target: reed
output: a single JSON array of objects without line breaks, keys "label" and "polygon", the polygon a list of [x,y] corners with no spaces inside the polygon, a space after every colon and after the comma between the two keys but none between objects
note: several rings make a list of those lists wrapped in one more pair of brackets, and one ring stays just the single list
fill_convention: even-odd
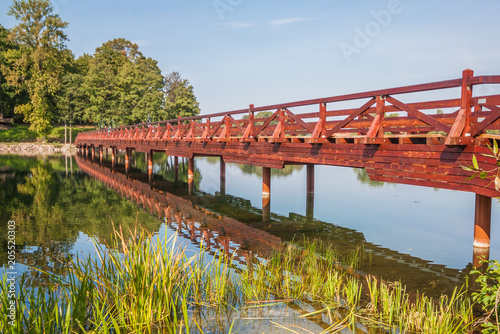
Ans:
[{"label": "reed", "polygon": [[7,278],[3,277],[0,286],[2,294],[0,298],[0,324],[2,332],[17,333],[184,333],[210,331],[214,326],[223,332],[233,331],[237,312],[248,308],[248,302],[270,301],[307,302],[325,307],[303,317],[322,316],[330,320],[329,331],[354,330],[358,324],[375,327],[384,327],[391,331],[425,333],[465,333],[474,330],[473,304],[465,289],[458,289],[449,297],[443,296],[437,300],[419,294],[411,302],[403,284],[382,281],[370,276],[353,275],[354,270],[339,262],[341,258],[335,250],[315,241],[303,240],[298,245],[286,244],[283,251],[277,252],[269,259],[249,265],[247,270],[241,270],[231,265],[232,258],[221,252],[210,258],[205,255],[202,243],[197,254],[188,255],[183,247],[179,247],[175,234],[170,240],[157,240],[145,231],[131,231],[131,237],[126,237],[120,229],[116,233],[109,246],[103,246],[94,240],[97,258],[75,259],[70,263],[68,276],[60,277],[48,273],[51,283],[44,289],[30,289],[25,286],[24,277],[19,280],[16,304],[15,325],[9,327],[6,309],[9,304]]},{"label": "reed", "polygon": [[[348,319],[342,322],[352,328],[354,322],[363,319],[363,323],[370,323],[376,327],[396,328],[403,332],[412,331],[426,333],[467,333],[472,330],[474,321],[473,306],[466,287],[455,290],[451,297],[443,296],[437,301],[424,295],[419,295],[416,299],[411,301],[405,287],[399,282],[384,282],[367,275],[363,282],[353,275],[353,269],[340,262],[341,257],[332,250],[317,242],[304,240],[300,247],[288,244],[284,252],[277,253],[268,261],[242,274],[241,281],[245,298],[288,299],[319,301],[330,306],[319,312],[310,313],[316,314],[324,311],[325,315],[332,308],[345,308]],[[347,257],[349,263],[356,266],[361,256],[360,248]],[[317,253],[320,248],[322,253]]]}]

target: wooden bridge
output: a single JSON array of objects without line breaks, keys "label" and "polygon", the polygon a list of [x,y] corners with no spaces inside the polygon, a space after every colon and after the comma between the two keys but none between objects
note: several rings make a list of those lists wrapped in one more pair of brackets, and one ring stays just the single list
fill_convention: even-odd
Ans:
[{"label": "wooden bridge", "polygon": [[[472,174],[461,168],[470,164],[475,153],[480,166],[486,170],[494,170],[497,166],[496,159],[482,154],[492,154],[487,146],[500,139],[500,94],[472,94],[476,86],[490,88],[489,84],[500,84],[500,76],[474,76],[472,70],[465,70],[461,78],[444,81],[338,96],[258,107],[253,105],[241,110],[98,130],[79,134],[76,139],[76,146],[87,155],[97,155],[102,160],[104,150],[110,148],[113,163],[120,149],[125,152],[125,168],[129,169],[129,157],[133,150],[146,154],[150,177],[153,170],[153,152],[164,152],[171,156],[189,158],[189,191],[193,191],[195,156],[221,156],[221,180],[225,180],[225,163],[239,163],[263,167],[263,212],[270,212],[270,168],[282,168],[287,164],[308,164],[308,194],[314,193],[314,164],[364,168],[372,180],[473,192],[476,194],[476,209],[474,247],[488,250],[490,245],[491,199],[500,195],[491,179],[469,178]],[[271,116],[260,118],[258,112],[271,111]]]}]

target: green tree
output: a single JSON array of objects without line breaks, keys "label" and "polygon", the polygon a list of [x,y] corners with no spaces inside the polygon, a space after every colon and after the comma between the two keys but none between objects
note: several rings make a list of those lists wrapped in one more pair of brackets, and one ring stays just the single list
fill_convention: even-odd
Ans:
[{"label": "green tree", "polygon": [[[4,117],[9,118],[15,116],[14,109],[17,104],[26,103],[26,93],[27,92],[23,91],[17,94],[15,88],[9,85],[4,75],[0,71],[0,118]],[[16,43],[13,42],[8,39],[9,30],[0,25],[0,69],[6,65],[5,53],[7,50],[16,49],[17,47]]]},{"label": "green tree", "polygon": [[24,115],[24,120],[30,123],[30,129],[44,135],[49,131],[55,116],[55,109],[54,96],[61,86],[61,77],[64,71],[64,64],[70,53],[66,48],[67,37],[62,30],[68,26],[58,15],[53,13],[53,9],[48,0],[15,0],[11,6],[8,15],[13,16],[20,22],[11,30],[8,36],[9,41],[18,44],[17,48],[6,50],[3,54],[5,61],[2,70],[9,84],[15,87],[18,93],[26,89],[30,100],[16,107],[15,112]]},{"label": "green tree", "polygon": [[197,101],[193,91],[193,87],[187,79],[182,79],[178,72],[173,72],[165,77],[165,109],[166,113],[164,119],[173,119],[179,117],[186,117],[195,116],[200,113],[199,103]]},{"label": "green tree", "polygon": [[101,126],[116,126],[157,120],[162,102],[162,96],[163,78],[155,60],[145,57],[138,49],[138,45],[122,38],[109,41],[98,48],[89,62],[88,71],[84,81],[84,88],[89,99],[89,104],[85,111],[85,119]]},{"label": "green tree", "polygon": [[[77,122],[81,123],[83,111],[89,104],[88,98],[83,87],[83,85],[88,68],[89,61],[91,57],[85,54],[76,60],[72,60],[65,73],[62,77],[62,84],[61,88],[56,96],[57,108],[59,121],[65,125],[65,144],[67,141],[67,125],[70,124],[70,132],[69,137],[72,138],[71,125]],[[73,142],[71,138],[69,142]]]}]

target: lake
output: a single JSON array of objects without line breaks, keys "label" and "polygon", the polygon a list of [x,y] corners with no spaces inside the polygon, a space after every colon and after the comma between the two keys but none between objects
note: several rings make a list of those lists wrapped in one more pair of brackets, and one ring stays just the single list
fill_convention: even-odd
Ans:
[{"label": "lake", "polygon": [[[306,190],[306,167],[296,165],[272,171],[271,188],[271,220],[262,221],[262,168],[227,163],[225,189],[221,193],[219,157],[201,157],[195,159],[195,193],[189,195],[187,183],[187,161],[180,159],[178,183],[176,182],[173,158],[160,153],[154,155],[154,180],[148,181],[145,155],[133,153],[131,173],[126,176],[121,155],[117,167],[114,171],[108,159],[102,166],[83,157],[65,156],[26,157],[11,155],[0,156],[0,202],[0,264],[5,272],[8,263],[7,250],[8,221],[16,221],[16,273],[27,272],[31,286],[43,285],[45,277],[36,268],[64,275],[67,261],[76,256],[94,255],[93,241],[103,244],[110,240],[113,226],[121,226],[125,230],[139,223],[160,237],[179,232],[179,242],[194,252],[203,238],[214,251],[218,248],[237,255],[236,260],[242,263],[252,257],[263,259],[276,245],[314,237],[333,247],[346,256],[356,254],[359,274],[371,274],[383,279],[402,282],[412,291],[420,291],[430,295],[448,294],[463,283],[472,267],[473,252],[474,194],[462,192],[370,181],[364,170],[326,166],[315,166],[315,190],[313,203]],[[500,206],[493,203],[490,258],[500,259],[500,229],[496,224],[500,217]],[[185,218],[171,221],[158,218],[157,211],[168,207]],[[299,312],[288,309],[270,309],[286,317],[288,312]],[[247,325],[239,323],[241,332]]]}]

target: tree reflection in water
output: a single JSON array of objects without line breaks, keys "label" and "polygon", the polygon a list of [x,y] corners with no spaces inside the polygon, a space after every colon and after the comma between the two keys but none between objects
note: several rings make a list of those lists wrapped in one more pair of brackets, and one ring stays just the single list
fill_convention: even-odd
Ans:
[{"label": "tree reflection in water", "polygon": [[90,177],[74,168],[72,174],[66,175],[64,156],[40,159],[15,156],[0,156],[0,166],[9,166],[15,171],[0,178],[0,216],[2,220],[0,224],[0,265],[5,266],[7,262],[7,220],[16,220],[16,261],[29,267],[27,274],[27,283],[32,286],[38,286],[46,282],[46,276],[33,268],[61,275],[66,274],[66,264],[76,255],[75,242],[82,233],[95,238],[100,243],[109,242],[114,225],[126,231],[138,224],[153,232],[158,231],[161,221],[140,210],[133,204]]}]

